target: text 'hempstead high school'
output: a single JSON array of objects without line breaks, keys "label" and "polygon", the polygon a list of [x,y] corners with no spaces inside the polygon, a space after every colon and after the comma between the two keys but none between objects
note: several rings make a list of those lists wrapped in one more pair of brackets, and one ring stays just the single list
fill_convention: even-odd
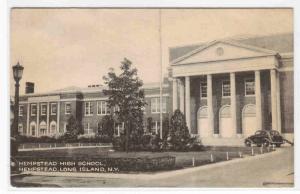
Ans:
[{"label": "text 'hempstead high school'", "polygon": [[[160,111],[162,111],[163,117],[170,117],[174,110],[179,109],[184,113],[190,133],[200,138],[203,143],[209,145],[236,145],[242,143],[244,138],[260,129],[269,129],[278,130],[288,139],[293,139],[294,123],[294,86],[293,77],[294,73],[293,66],[293,34],[279,34],[268,36],[218,40],[207,43],[169,48],[169,72],[162,85],[162,110],[160,110],[160,84],[144,84],[145,96],[147,104],[145,108],[145,126],[147,126],[147,117],[153,117],[152,132],[160,133]],[[84,133],[94,133],[101,128],[101,118],[105,115],[109,114],[114,110],[108,108],[105,100],[109,98],[102,93],[104,86],[93,85],[86,88],[71,87],[43,94],[28,93],[20,97],[19,116],[19,132],[24,135],[33,136],[39,136],[61,134],[65,132],[68,118],[72,115],[84,126]],[[115,123],[115,135],[119,135],[123,128],[122,123]]]}]

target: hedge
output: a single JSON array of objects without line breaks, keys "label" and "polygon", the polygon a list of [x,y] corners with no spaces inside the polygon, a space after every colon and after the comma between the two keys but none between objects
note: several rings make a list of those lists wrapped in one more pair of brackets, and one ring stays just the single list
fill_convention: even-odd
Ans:
[{"label": "hedge", "polygon": [[70,137],[66,135],[62,135],[62,136],[55,137],[43,136],[39,137],[23,136],[18,136],[17,140],[19,144],[20,143],[110,143],[112,142],[112,138],[108,136],[102,135],[104,136],[96,136],[92,137],[84,136]]}]

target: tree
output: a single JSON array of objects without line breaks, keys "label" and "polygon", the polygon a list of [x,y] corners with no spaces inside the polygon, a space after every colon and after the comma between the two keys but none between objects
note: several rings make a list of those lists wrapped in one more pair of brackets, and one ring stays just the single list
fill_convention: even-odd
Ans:
[{"label": "tree", "polygon": [[102,136],[106,135],[110,137],[111,138],[113,137],[114,131],[114,121],[112,115],[105,115],[101,120],[101,130],[98,131],[98,134]]},{"label": "tree", "polygon": [[185,117],[181,111],[177,109],[174,113],[171,118],[170,124],[170,128],[169,135],[171,139],[170,142],[174,147],[175,150],[181,150],[185,149],[185,147],[189,142],[191,138],[190,137],[189,131],[185,120]]},{"label": "tree", "polygon": [[126,151],[128,151],[129,145],[130,143],[134,144],[135,141],[130,141],[142,136],[143,132],[143,109],[146,104],[144,97],[144,90],[140,89],[143,83],[137,75],[137,69],[131,67],[132,62],[125,58],[121,63],[120,70],[121,68],[121,72],[118,76],[112,68],[107,76],[103,77],[105,83],[108,87],[108,89],[103,90],[104,94],[109,96],[108,105],[110,108],[114,107],[118,107],[118,111],[114,111],[120,122],[124,122],[125,138],[125,142]]},{"label": "tree", "polygon": [[76,136],[80,134],[82,134],[82,126],[79,121],[76,120],[73,115],[71,115],[68,120],[67,123],[66,127],[66,131],[72,136]]}]

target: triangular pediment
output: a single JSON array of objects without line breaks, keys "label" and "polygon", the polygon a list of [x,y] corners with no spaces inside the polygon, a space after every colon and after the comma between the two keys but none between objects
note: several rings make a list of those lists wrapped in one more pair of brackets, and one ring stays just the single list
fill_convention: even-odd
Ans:
[{"label": "triangular pediment", "polygon": [[234,42],[235,41],[214,41],[200,48],[196,49],[193,51],[177,59],[172,62],[172,65],[183,64],[199,63],[215,61],[233,60],[247,58],[260,57],[265,56],[274,55],[277,53],[276,52],[269,50],[246,45]]}]

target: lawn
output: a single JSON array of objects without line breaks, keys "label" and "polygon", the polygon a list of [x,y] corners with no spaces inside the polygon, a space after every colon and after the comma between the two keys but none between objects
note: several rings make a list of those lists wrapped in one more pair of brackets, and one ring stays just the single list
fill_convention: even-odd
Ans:
[{"label": "lawn", "polygon": [[[50,159],[53,157],[59,157],[67,159],[78,158],[91,158],[95,159],[99,158],[153,158],[165,156],[175,156],[175,168],[183,168],[202,165],[213,162],[218,162],[223,161],[228,159],[230,160],[242,156],[248,155],[252,155],[252,148],[246,147],[206,147],[205,151],[191,152],[127,152],[110,151],[109,149],[99,148],[85,148],[63,149],[54,150],[32,151],[27,151],[19,152],[18,156],[21,157],[42,158],[46,158]],[[261,148],[255,147],[253,149],[254,154],[261,154]],[[267,148],[263,148],[263,153],[268,152]],[[270,151],[273,149],[268,150]]]}]

